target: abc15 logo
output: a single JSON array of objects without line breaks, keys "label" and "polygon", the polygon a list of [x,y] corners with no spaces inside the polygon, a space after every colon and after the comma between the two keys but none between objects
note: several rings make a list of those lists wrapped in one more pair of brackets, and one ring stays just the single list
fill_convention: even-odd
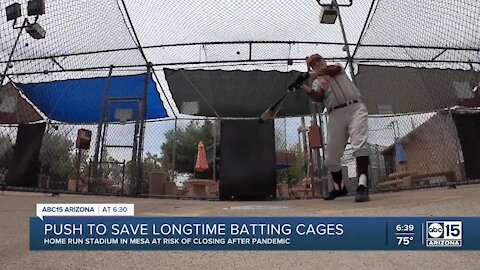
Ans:
[{"label": "abc15 logo", "polygon": [[426,225],[427,231],[427,239],[435,239],[456,240],[462,240],[462,221],[427,221]]}]

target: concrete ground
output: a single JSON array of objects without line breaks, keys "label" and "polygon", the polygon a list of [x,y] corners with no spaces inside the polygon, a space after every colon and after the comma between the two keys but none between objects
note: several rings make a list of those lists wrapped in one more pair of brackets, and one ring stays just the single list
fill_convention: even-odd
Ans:
[{"label": "concrete ground", "polygon": [[480,269],[480,251],[400,251],[394,252],[380,251],[336,251],[282,252],[236,251],[207,252],[133,251],[126,252],[110,251],[87,251],[35,252],[29,251],[29,231],[28,218],[35,215],[35,207],[37,203],[134,203],[136,216],[480,216],[480,185],[466,185],[454,189],[440,188],[377,194],[372,194],[370,202],[359,204],[353,202],[353,197],[344,197],[334,201],[312,200],[273,201],[263,202],[225,202],[215,201],[131,198],[67,195],[53,197],[37,193],[5,192],[0,198],[0,269],[196,269],[256,269],[303,269],[360,269],[370,270],[375,269]]}]

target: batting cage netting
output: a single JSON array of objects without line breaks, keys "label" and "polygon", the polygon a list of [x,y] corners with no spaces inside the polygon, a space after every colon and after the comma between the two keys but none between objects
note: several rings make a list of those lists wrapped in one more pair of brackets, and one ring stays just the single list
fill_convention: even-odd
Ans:
[{"label": "batting cage netting", "polygon": [[[480,2],[473,0],[378,0],[224,1],[170,0],[38,1],[36,8],[25,0],[6,0],[0,3],[0,79],[0,184],[9,189],[142,196],[218,197],[223,168],[230,168],[223,175],[244,175],[245,171],[257,171],[270,164],[275,164],[276,197],[319,197],[327,192],[329,173],[324,163],[329,115],[321,103],[312,103],[302,91],[290,92],[275,115],[273,135],[253,144],[251,153],[264,153],[258,149],[274,139],[275,149],[265,160],[248,157],[247,145],[258,137],[254,125],[248,132],[235,134],[235,138],[221,135],[225,120],[254,121],[283,94],[300,73],[307,71],[306,57],[315,53],[321,54],[329,64],[340,64],[359,89],[368,112],[369,186],[374,191],[473,183],[480,179],[480,63]],[[354,191],[357,184],[355,158],[349,142],[342,158],[343,172],[349,191]],[[222,149],[222,141],[239,145],[238,151],[246,151],[246,159],[237,158],[238,167],[221,162],[235,154]],[[207,164],[199,162],[204,150]],[[256,184],[247,181],[252,190]]]}]

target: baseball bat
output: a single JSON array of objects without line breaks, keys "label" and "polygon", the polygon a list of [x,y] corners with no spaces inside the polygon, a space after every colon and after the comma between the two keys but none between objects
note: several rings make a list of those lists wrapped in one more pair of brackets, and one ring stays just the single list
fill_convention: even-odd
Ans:
[{"label": "baseball bat", "polygon": [[284,93],[277,101],[264,112],[262,114],[260,117],[260,122],[262,122],[275,118],[276,114],[277,114],[281,107],[281,105],[291,91],[288,90],[284,92]]},{"label": "baseball bat", "polygon": [[262,114],[260,117],[260,122],[263,122],[274,118],[281,108],[281,106],[285,100],[289,93],[293,92],[297,86],[302,84],[305,80],[309,78],[309,73],[305,72],[306,73],[301,73],[294,82],[287,87],[287,89],[279,99],[264,112]]}]

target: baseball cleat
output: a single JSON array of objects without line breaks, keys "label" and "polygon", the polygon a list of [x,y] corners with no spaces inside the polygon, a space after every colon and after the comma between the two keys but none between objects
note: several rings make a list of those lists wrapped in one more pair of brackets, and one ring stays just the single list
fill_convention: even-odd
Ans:
[{"label": "baseball cleat", "polygon": [[359,185],[357,188],[355,198],[355,202],[364,202],[369,201],[369,193],[368,188],[364,185]]},{"label": "baseball cleat", "polygon": [[328,193],[327,197],[324,197],[324,200],[333,200],[337,197],[342,196],[346,196],[348,192],[347,191],[346,187],[344,185],[343,189],[339,190],[337,190],[335,189]]}]

